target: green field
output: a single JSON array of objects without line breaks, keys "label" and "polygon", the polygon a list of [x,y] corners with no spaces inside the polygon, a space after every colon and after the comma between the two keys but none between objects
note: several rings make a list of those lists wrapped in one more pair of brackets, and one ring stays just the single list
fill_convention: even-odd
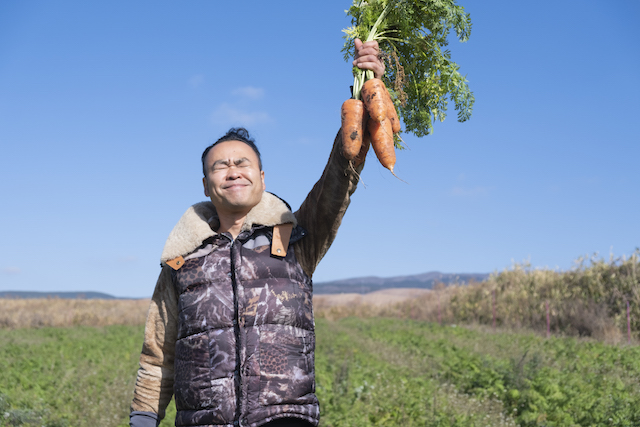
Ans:
[{"label": "green field", "polygon": [[[640,348],[610,345],[573,338],[545,338],[529,333],[496,332],[388,318],[348,318],[337,321],[317,320],[317,393],[321,403],[322,426],[484,426],[507,425],[540,426],[640,426]],[[143,333],[142,326],[109,326],[100,328],[83,327],[0,330],[0,426],[26,425],[43,426],[127,426],[129,406]],[[172,426],[171,411],[162,426]]]}]

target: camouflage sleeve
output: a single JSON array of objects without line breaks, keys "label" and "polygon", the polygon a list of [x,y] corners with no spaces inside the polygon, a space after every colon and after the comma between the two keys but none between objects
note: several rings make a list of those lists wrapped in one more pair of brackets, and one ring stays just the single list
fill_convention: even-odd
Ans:
[{"label": "camouflage sleeve", "polygon": [[335,139],[329,159],[321,177],[314,186],[295,215],[300,226],[307,230],[308,235],[295,245],[296,255],[306,274],[311,277],[318,264],[329,248],[336,236],[343,217],[350,202],[350,198],[357,186],[359,179],[359,174],[365,164],[353,168],[341,153],[341,131],[339,131]]},{"label": "camouflage sleeve", "polygon": [[177,321],[178,317],[177,298],[173,284],[172,269],[165,265],[162,269],[151,301],[146,323],[144,339],[131,409],[131,414],[148,413],[155,413],[161,420],[164,416],[165,410],[173,395],[174,367],[174,357],[177,334]]}]

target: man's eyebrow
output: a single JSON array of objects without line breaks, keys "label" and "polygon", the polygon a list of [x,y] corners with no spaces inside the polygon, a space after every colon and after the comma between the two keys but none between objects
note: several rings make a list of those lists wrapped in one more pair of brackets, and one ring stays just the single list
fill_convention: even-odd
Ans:
[{"label": "man's eyebrow", "polygon": [[[221,165],[227,166],[231,165],[229,159],[221,159],[216,161],[212,164],[212,168],[216,168],[214,167]],[[243,158],[234,159],[233,162],[236,166],[242,163],[246,162],[250,162],[250,159],[249,159],[245,157],[241,157]]]},{"label": "man's eyebrow", "polygon": [[234,162],[235,165],[238,165],[245,162],[249,162],[250,164],[250,160],[248,158],[244,157],[237,159]]}]

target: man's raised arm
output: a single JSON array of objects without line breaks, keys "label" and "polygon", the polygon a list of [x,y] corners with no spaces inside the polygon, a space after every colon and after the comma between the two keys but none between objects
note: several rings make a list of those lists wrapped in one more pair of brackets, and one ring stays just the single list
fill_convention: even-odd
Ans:
[{"label": "man's raised arm", "polygon": [[[338,131],[329,159],[321,177],[316,183],[299,209],[295,214],[300,226],[307,230],[308,236],[300,241],[296,246],[296,255],[305,272],[311,277],[321,259],[325,254],[335,238],[343,217],[350,202],[351,196],[356,189],[363,163],[354,168],[344,157],[341,152],[342,131]],[[376,78],[382,77],[385,69],[384,64],[380,59],[377,41],[363,43],[357,38],[355,42],[356,54],[353,65],[365,70],[373,70]]]}]

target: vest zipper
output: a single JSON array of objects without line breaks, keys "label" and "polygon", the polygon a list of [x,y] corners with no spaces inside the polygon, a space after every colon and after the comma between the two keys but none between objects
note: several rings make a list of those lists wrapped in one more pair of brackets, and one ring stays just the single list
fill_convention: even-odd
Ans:
[{"label": "vest zipper", "polygon": [[238,427],[240,423],[240,419],[242,412],[242,387],[241,364],[241,341],[240,332],[239,309],[239,299],[237,287],[236,264],[234,249],[236,240],[232,238],[230,248],[230,258],[231,280],[234,298],[234,317],[233,322],[236,345],[236,362],[234,374],[234,381],[236,392],[236,409],[233,426]]}]

